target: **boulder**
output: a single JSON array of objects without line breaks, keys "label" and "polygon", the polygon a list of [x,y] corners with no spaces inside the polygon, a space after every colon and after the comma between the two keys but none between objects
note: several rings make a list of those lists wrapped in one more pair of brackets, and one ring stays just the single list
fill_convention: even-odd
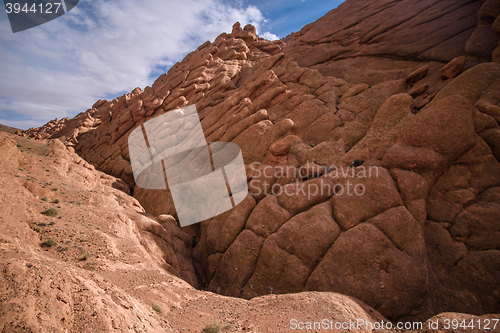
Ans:
[{"label": "boulder", "polygon": [[412,86],[413,85],[419,81],[426,77],[429,71],[429,67],[430,66],[427,65],[420,67],[415,70],[408,75],[407,74],[406,81],[407,83]]},{"label": "boulder", "polygon": [[414,98],[422,94],[428,90],[429,89],[429,85],[427,84],[424,84],[420,85],[415,85],[408,90],[408,94]]},{"label": "boulder", "polygon": [[461,96],[450,96],[450,97],[433,102],[420,112],[404,126],[399,135],[396,144],[389,149],[383,158],[382,165],[391,168],[398,168],[420,172],[427,172],[429,176],[441,173],[449,164],[475,145],[474,132],[474,126],[472,118],[474,108],[467,99]]},{"label": "boulder", "polygon": [[284,139],[280,139],[272,144],[269,148],[269,151],[273,154],[277,156],[285,155],[289,152],[291,147],[291,143],[288,141]]},{"label": "boulder", "polygon": [[269,195],[259,202],[246,221],[245,228],[250,230],[260,237],[266,238],[280,228],[291,216],[287,210],[279,205],[277,197],[273,195]]},{"label": "boulder", "polygon": [[480,133],[481,137],[487,142],[496,158],[500,161],[500,127],[494,127],[496,128],[489,129],[484,131]]},{"label": "boulder", "polygon": [[500,100],[500,94],[498,94],[498,88],[500,84],[500,64],[492,63],[484,63],[475,66],[464,72],[452,81],[441,90],[439,92],[433,100],[436,101],[458,94],[468,99],[470,103],[474,104],[479,101],[484,101],[493,105],[497,105]]},{"label": "boulder", "polygon": [[220,293],[222,292],[226,295],[236,297],[242,297],[242,288],[246,285],[248,280],[252,275],[255,270],[260,251],[265,239],[258,236],[249,230],[243,230],[229,248],[224,254],[217,254],[221,257],[217,265],[213,269],[215,272],[209,284],[208,289],[214,292]]},{"label": "boulder", "polygon": [[[411,310],[422,304],[427,291],[427,269],[425,263],[410,257],[399,249],[374,225],[370,223],[362,223],[342,233],[330,248],[307,281],[306,289],[323,291],[332,290],[342,293],[347,293],[378,309],[381,313],[390,318],[397,318],[409,314]],[[391,301],[398,298],[397,304]]]},{"label": "boulder", "polygon": [[317,261],[323,256],[340,233],[340,228],[332,218],[331,204],[327,202],[295,216],[283,225],[276,233],[267,238],[262,247],[254,273],[247,283],[242,294],[244,298],[250,298],[263,293],[287,293],[301,291]]},{"label": "boulder", "polygon": [[351,88],[350,88],[345,92],[343,93],[342,98],[348,98],[356,95],[360,93],[369,88],[369,85],[364,83],[360,83]]},{"label": "boulder", "polygon": [[446,65],[442,68],[440,73],[443,78],[448,79],[454,78],[460,74],[461,74],[465,66],[466,61],[466,57],[465,56],[461,56],[453,59]]},{"label": "boulder", "polygon": [[331,198],[334,194],[335,188],[335,183],[331,180],[325,177],[312,179],[304,182],[298,182],[286,185],[280,188],[276,195],[277,195],[279,204],[293,215],[304,211]]},{"label": "boulder", "polygon": [[341,156],[345,154],[345,147],[339,142],[323,142],[306,151],[308,152],[305,155],[305,160],[309,162],[313,162],[319,165],[328,167],[337,164]]},{"label": "boulder", "polygon": [[[338,175],[338,183],[333,187],[335,194],[331,199],[334,209],[334,217],[343,230],[347,230],[381,213],[390,208],[403,205],[402,199],[390,174],[386,169],[378,167],[368,167],[362,166],[358,168],[351,168],[336,170],[328,175],[334,177]],[[346,175],[343,174],[345,170]]]}]

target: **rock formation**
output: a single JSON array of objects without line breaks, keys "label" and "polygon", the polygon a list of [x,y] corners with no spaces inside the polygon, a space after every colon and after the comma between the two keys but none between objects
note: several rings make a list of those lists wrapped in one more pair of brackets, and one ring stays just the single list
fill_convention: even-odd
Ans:
[{"label": "rock formation", "polygon": [[[181,231],[173,224],[146,222],[144,228],[161,238],[164,233],[198,240],[192,253],[173,247],[185,263],[176,265],[165,259],[187,282],[220,294],[249,299],[260,295],[292,293],[304,291],[334,291],[360,299],[391,320],[425,320],[442,312],[462,312],[477,315],[500,312],[500,104],[500,65],[498,61],[498,2],[494,1],[367,1],[349,0],[286,40],[270,42],[257,36],[254,27],[235,24],[232,31],[200,46],[144,90],[138,88],[112,101],[98,101],[92,108],[71,120],[56,121],[21,134],[41,139],[61,139],[96,169],[126,182],[146,212],[171,222],[177,216],[168,190],[145,190],[135,185],[127,145],[128,134],[142,122],[179,107],[195,104],[208,142],[224,141],[237,143],[242,149],[251,194],[235,209]],[[363,189],[362,195],[348,193],[348,188]],[[318,190],[303,193],[302,188]]]},{"label": "rock formation", "polygon": [[307,25],[298,33],[294,35],[294,39],[284,52],[297,61],[299,65],[317,69],[323,74],[342,78],[354,83],[361,82],[372,84],[385,80],[392,80],[405,77],[413,68],[423,61],[428,62],[448,62],[457,57],[467,54],[469,67],[481,61],[491,61],[493,49],[498,45],[498,38],[492,29],[492,24],[500,13],[497,0],[483,1],[452,0],[438,1],[364,1],[359,0],[345,2],[315,22]]},{"label": "rock formation", "polygon": [[[197,283],[190,255],[192,238],[177,227],[172,217],[163,215],[156,218],[146,213],[137,200],[126,194],[128,187],[124,182],[97,170],[56,139],[48,142],[29,140],[0,132],[0,168],[2,172],[0,192],[0,325],[1,332],[200,332],[212,322],[219,322],[225,330],[263,332],[269,329],[278,332],[289,327],[291,318],[306,322],[312,307],[321,318],[329,318],[333,312],[337,321],[345,322],[357,318],[373,322],[388,321],[373,309],[361,302],[343,295],[332,293],[305,293],[298,295],[270,295],[250,300],[232,299],[194,289]],[[370,332],[361,326],[357,332]]]}]

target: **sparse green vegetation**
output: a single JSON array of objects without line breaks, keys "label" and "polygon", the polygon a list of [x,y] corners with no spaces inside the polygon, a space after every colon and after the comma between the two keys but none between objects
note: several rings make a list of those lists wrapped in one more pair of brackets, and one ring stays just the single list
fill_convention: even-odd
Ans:
[{"label": "sparse green vegetation", "polygon": [[56,204],[60,202],[60,199],[58,198],[54,198],[56,199],[52,199],[54,200],[51,202]]},{"label": "sparse green vegetation", "polygon": [[17,168],[21,171],[23,171],[25,170],[21,167]]},{"label": "sparse green vegetation", "polygon": [[83,255],[82,260],[84,261],[88,259],[91,255],[89,252],[87,252]]},{"label": "sparse green vegetation", "polygon": [[21,144],[17,144],[18,149],[20,146],[21,148]]},{"label": "sparse green vegetation", "polygon": [[53,217],[57,216],[58,212],[59,211],[55,208],[49,208],[45,210],[40,213],[48,216],[53,216]]},{"label": "sparse green vegetation", "polygon": [[57,191],[58,189],[58,187],[55,187],[50,190],[54,191]]},{"label": "sparse green vegetation", "polygon": [[44,196],[41,198],[41,200],[46,202],[47,200],[48,202],[48,197]]},{"label": "sparse green vegetation", "polygon": [[205,333],[217,333],[221,332],[222,328],[220,324],[221,323],[213,322],[208,324],[203,328],[202,332]]},{"label": "sparse green vegetation", "polygon": [[162,310],[160,306],[154,303],[151,304],[151,305],[154,311],[159,312],[157,313],[162,313]]},{"label": "sparse green vegetation", "polygon": [[50,239],[47,239],[47,240],[41,243],[40,245],[43,247],[52,247],[56,245],[57,244],[54,240]]}]

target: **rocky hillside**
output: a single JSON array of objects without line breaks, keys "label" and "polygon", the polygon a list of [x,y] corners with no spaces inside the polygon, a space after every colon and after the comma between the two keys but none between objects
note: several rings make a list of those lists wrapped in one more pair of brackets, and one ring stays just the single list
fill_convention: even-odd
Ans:
[{"label": "rocky hillside", "polygon": [[[191,259],[192,238],[177,227],[173,218],[164,215],[158,219],[147,213],[135,199],[127,195],[128,187],[123,181],[98,171],[58,140],[43,142],[18,137],[0,132],[0,199],[0,332],[202,332],[203,328],[217,325],[227,332],[278,332],[286,330],[292,317],[303,322],[309,318],[311,309],[322,318],[331,318],[332,314],[341,322],[358,318],[374,322],[387,321],[379,313],[360,301],[335,293],[304,293],[296,295],[272,295],[246,300],[226,297],[194,289],[197,284]],[[357,332],[371,332],[361,327]]]},{"label": "rocky hillside", "polygon": [[[478,315],[500,312],[500,69],[498,41],[500,5],[498,1],[433,1],[348,1],[294,35],[293,40],[271,42],[258,37],[253,27],[235,24],[231,34],[222,33],[213,43],[206,42],[144,90],[138,88],[112,101],[99,100],[90,109],[72,119],[55,120],[43,126],[20,134],[38,139],[59,139],[97,170],[122,180],[145,211],[159,222],[145,231],[176,234],[179,245],[168,239],[153,249],[168,267],[193,286],[225,295],[249,299],[262,295],[315,291],[336,292],[358,298],[391,320],[425,320],[442,312],[460,312]],[[241,146],[251,193],[238,207],[214,218],[180,230],[175,224],[176,212],[168,190],[146,190],[135,185],[127,144],[128,134],[141,123],[176,108],[195,103],[207,142],[226,141]],[[348,194],[348,187],[363,189],[362,195]],[[194,250],[181,250],[192,238]],[[315,193],[301,191],[304,187],[318,189]]]}]

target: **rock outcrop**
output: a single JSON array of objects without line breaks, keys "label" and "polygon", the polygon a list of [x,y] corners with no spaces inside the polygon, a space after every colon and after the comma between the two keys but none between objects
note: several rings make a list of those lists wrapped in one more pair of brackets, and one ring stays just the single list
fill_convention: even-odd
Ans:
[{"label": "rock outcrop", "polygon": [[440,1],[366,1],[358,0],[345,2],[316,21],[306,26],[298,33],[294,35],[294,39],[284,52],[297,61],[299,65],[317,69],[324,75],[330,75],[345,79],[350,82],[362,82],[372,84],[383,80],[402,78],[421,61],[438,62],[448,62],[454,58],[467,54],[472,63],[476,61],[491,61],[493,49],[499,42],[492,29],[492,23],[498,15],[497,0],[483,1],[452,0]]},{"label": "rock outcrop", "polygon": [[[255,298],[251,300],[233,299],[194,289],[197,283],[189,253],[192,249],[192,238],[177,227],[174,217],[163,215],[157,219],[147,213],[135,199],[124,193],[129,188],[122,181],[97,170],[56,139],[48,142],[29,140],[0,132],[0,167],[2,171],[0,195],[0,330],[4,332],[200,332],[214,322],[227,331],[283,331],[290,327],[293,317],[299,322],[307,322],[311,308],[321,318],[330,318],[333,312],[339,322],[361,319],[371,322],[388,321],[367,305],[350,297],[333,293],[303,293],[299,295],[272,295]],[[360,327],[356,332],[371,332],[368,328]]]},{"label": "rock outcrop", "polygon": [[[213,43],[206,42],[144,90],[138,88],[112,101],[98,101],[91,109],[72,120],[51,123],[24,133],[37,138],[60,138],[95,168],[124,181],[147,212],[156,216],[167,214],[166,223],[141,222],[144,229],[158,236],[190,234],[174,250],[185,264],[164,260],[180,272],[191,272],[183,277],[191,283],[223,295],[251,298],[267,294],[312,291],[333,291],[359,298],[391,320],[425,320],[441,312],[454,311],[479,315],[499,312],[500,278],[500,162],[500,64],[491,62],[494,33],[483,39],[485,29],[496,31],[495,1],[348,1],[294,35],[292,40],[270,42],[256,36],[254,27],[235,25],[231,34],[222,33]],[[237,143],[242,149],[251,194],[234,209],[182,231],[174,225],[176,211],[168,190],[148,190],[135,186],[127,144],[128,134],[143,122],[171,110],[195,103],[207,142],[222,141]],[[196,239],[192,253],[184,249],[189,237]],[[198,278],[193,282],[190,260]]]}]

